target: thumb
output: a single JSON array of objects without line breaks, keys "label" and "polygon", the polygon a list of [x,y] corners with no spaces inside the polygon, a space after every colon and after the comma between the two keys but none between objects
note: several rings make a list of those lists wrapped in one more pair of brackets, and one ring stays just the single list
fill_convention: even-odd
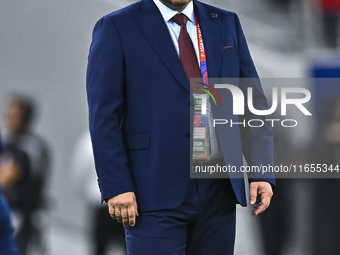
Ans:
[{"label": "thumb", "polygon": [[250,186],[250,193],[249,197],[250,201],[250,204],[253,205],[256,203],[256,199],[258,194],[258,187],[257,183],[251,183]]},{"label": "thumb", "polygon": [[135,202],[135,212],[136,216],[139,216],[138,209],[136,201]]}]

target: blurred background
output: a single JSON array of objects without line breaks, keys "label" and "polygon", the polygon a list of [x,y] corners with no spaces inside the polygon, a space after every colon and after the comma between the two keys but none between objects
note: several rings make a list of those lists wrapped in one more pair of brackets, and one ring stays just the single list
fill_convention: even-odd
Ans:
[{"label": "blurred background", "polygon": [[[1,0],[0,5],[0,103],[1,116],[0,127],[5,141],[16,135],[6,122],[18,112],[24,111],[27,101],[33,107],[32,122],[29,126],[31,144],[25,140],[23,147],[33,147],[35,162],[48,157],[43,169],[35,169],[41,187],[37,192],[44,195],[39,204],[30,211],[30,220],[23,217],[24,212],[18,207],[13,209],[16,232],[26,237],[22,245],[25,254],[31,255],[40,254],[57,255],[61,254],[100,255],[125,254],[121,228],[111,222],[105,205],[100,205],[100,196],[96,181],[88,132],[88,122],[85,83],[87,57],[91,41],[92,30],[96,21],[104,15],[134,2],[130,0],[62,0],[54,1],[32,0]],[[340,77],[340,0],[204,0],[205,3],[236,12],[239,16],[259,75],[263,78],[283,78]],[[251,217],[251,208],[238,207],[237,234],[235,254],[268,254],[272,255],[289,254],[339,254],[340,223],[337,214],[340,208],[337,196],[340,187],[339,180],[295,180],[279,179],[270,210],[257,218]],[[311,90],[313,95],[318,95],[312,108],[319,113],[317,118],[303,118],[298,127],[287,130],[275,129],[276,164],[324,162],[340,164],[340,124],[339,83],[326,87],[305,81],[303,86]],[[264,82],[264,89],[270,100],[271,87]]]}]

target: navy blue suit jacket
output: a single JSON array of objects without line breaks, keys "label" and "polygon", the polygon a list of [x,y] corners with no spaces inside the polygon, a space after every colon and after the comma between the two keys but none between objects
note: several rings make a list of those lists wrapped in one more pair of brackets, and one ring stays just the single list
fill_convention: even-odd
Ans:
[{"label": "navy blue suit jacket", "polygon": [[[98,179],[103,200],[122,193],[134,191],[142,211],[174,208],[181,204],[186,193],[190,175],[190,138],[186,135],[191,132],[190,115],[193,109],[190,103],[192,97],[186,75],[161,14],[152,0],[143,0],[99,19],[94,29],[92,46],[90,50],[87,74],[87,86],[91,135]],[[194,9],[201,27],[207,57],[208,77],[258,77],[249,52],[237,15],[202,3],[194,0]],[[263,128],[243,128],[221,125],[217,129],[225,162],[238,168],[242,165],[242,151],[250,165],[273,164],[273,139],[271,126],[267,122]],[[223,106],[213,107],[214,118],[232,119],[239,122],[239,117],[232,114],[232,100],[230,91],[219,89],[219,93],[223,102]],[[237,172],[229,175],[238,202],[242,205],[246,206],[245,187],[242,173]],[[259,82],[252,82],[255,109],[267,109],[266,99]],[[249,176],[250,181],[263,180],[274,184],[273,174],[261,177]],[[254,116],[246,109],[245,119],[266,117]],[[240,86],[245,94],[248,88]]]}]

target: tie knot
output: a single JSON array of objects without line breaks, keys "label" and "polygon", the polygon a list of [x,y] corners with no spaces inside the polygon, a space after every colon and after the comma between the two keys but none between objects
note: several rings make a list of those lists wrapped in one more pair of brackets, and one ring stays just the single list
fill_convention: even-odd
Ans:
[{"label": "tie knot", "polygon": [[181,13],[180,14],[176,14],[172,19],[174,22],[181,26],[183,24],[185,24],[185,26],[188,19],[187,16]]}]

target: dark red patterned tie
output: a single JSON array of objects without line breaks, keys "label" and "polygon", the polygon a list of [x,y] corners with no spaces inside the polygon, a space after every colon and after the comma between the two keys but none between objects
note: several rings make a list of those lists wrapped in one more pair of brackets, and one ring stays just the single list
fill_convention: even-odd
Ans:
[{"label": "dark red patterned tie", "polygon": [[[189,82],[190,84],[190,78],[201,78],[201,72],[198,64],[197,57],[193,44],[191,40],[190,36],[187,31],[186,23],[188,19],[184,14],[180,13],[175,15],[172,19],[174,22],[181,26],[180,34],[178,38],[180,57],[183,66],[187,76]],[[194,84],[196,85],[191,84],[191,89],[193,93],[205,93],[202,91],[196,87],[204,87],[199,84]]]}]

